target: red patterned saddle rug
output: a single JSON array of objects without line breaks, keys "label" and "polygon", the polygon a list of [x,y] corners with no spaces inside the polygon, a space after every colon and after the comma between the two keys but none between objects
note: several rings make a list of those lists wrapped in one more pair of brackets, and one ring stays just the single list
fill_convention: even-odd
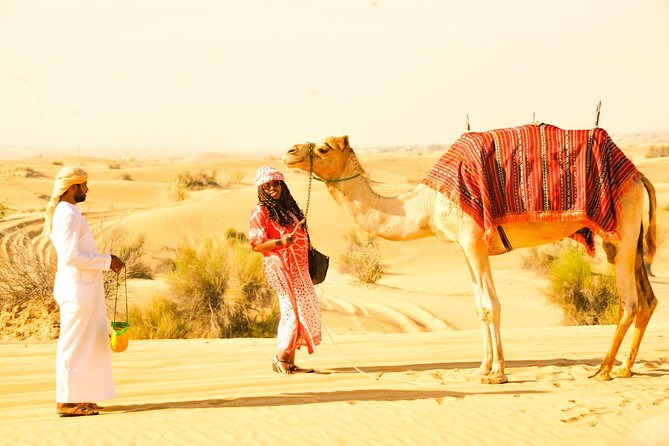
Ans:
[{"label": "red patterned saddle rug", "polygon": [[619,237],[615,230],[620,198],[642,174],[613,142],[606,131],[600,128],[585,130],[564,130],[548,124],[530,124],[522,126],[478,133],[472,132],[464,133],[440,159],[422,182],[426,185],[451,197],[484,228],[488,246],[497,227],[506,223],[560,221],[585,221],[584,229],[570,236],[585,245],[590,255],[594,253],[593,232],[606,239]]}]

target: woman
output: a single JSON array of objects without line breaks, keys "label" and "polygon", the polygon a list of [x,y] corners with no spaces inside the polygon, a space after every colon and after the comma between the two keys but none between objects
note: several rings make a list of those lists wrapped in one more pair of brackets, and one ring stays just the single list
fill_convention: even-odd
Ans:
[{"label": "woman", "polygon": [[249,238],[253,250],[263,254],[265,273],[269,284],[278,293],[281,315],[277,336],[278,351],[272,362],[274,372],[288,374],[313,372],[313,369],[302,369],[295,364],[295,351],[305,345],[310,355],[320,343],[321,334],[320,305],[309,274],[308,259],[308,250],[309,242],[303,213],[292,196],[284,180],[283,174],[272,167],[265,166],[258,169],[255,180],[259,202],[250,217],[249,230]]}]

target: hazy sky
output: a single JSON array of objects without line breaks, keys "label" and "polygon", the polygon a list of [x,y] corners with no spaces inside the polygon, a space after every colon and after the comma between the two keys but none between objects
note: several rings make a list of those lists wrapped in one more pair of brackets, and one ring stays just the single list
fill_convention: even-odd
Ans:
[{"label": "hazy sky", "polygon": [[347,133],[354,147],[409,144],[449,144],[464,131],[467,113],[474,131],[525,124],[535,118],[566,128],[591,128],[598,99],[603,101],[600,125],[612,133],[669,130],[669,0],[557,0],[456,1],[444,0],[266,0],[0,0],[0,152],[10,147],[91,148],[147,149],[242,152],[255,151],[281,153],[292,144]]}]

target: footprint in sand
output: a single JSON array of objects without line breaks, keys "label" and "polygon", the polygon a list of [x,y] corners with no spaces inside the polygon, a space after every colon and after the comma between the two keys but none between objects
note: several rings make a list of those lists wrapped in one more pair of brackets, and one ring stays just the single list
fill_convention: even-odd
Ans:
[{"label": "footprint in sand", "polygon": [[[575,415],[561,419],[562,422],[569,423],[579,421],[583,421],[590,426],[594,426],[598,423],[597,418],[599,416],[613,414],[619,414],[620,411],[612,408],[600,406],[601,407],[583,407],[584,405],[579,403],[575,400],[567,400],[571,404],[567,407],[560,410],[563,412],[577,412]],[[620,405],[625,405],[624,400]]]}]

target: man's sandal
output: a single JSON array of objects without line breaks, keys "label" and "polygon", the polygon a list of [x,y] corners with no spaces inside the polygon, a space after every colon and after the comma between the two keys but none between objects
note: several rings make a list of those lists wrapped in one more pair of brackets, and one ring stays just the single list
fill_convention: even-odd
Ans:
[{"label": "man's sandal", "polygon": [[67,417],[90,416],[97,415],[100,413],[89,405],[95,404],[93,403],[57,403],[57,414],[61,417]]},{"label": "man's sandal", "polygon": [[90,403],[86,402],[88,403],[80,403],[94,410],[104,410],[104,407],[100,406],[95,403]]}]

